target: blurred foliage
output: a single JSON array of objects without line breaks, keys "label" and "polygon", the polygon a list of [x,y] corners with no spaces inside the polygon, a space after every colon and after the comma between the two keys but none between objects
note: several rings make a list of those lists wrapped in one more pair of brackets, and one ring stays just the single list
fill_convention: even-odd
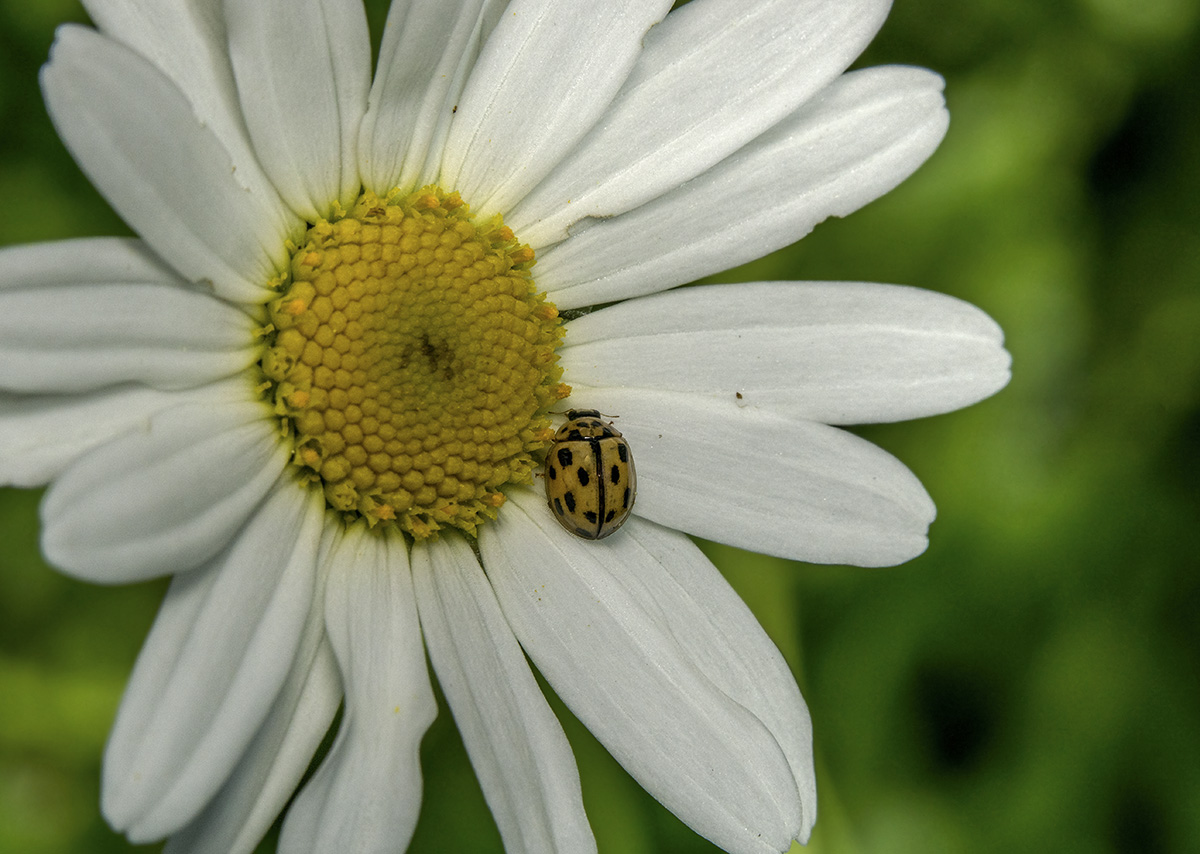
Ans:
[{"label": "blurred foliage", "polygon": [[[813,710],[822,812],[810,849],[821,854],[937,852],[1184,852],[1200,837],[1200,580],[1196,558],[1200,545],[1200,203],[1200,41],[1196,0],[901,0],[860,65],[896,62],[929,66],[945,74],[953,126],[939,153],[903,187],[846,220],[829,221],[800,243],[719,279],[821,278],[902,282],[953,294],[981,306],[1003,324],[1014,359],[1014,382],[999,396],[958,414],[860,431],[898,455],[921,477],[941,509],[925,556],[886,571],[799,565],[711,546],[712,554],[790,659]],[[0,853],[140,851],[107,829],[98,812],[99,761],[116,703],[163,590],[161,583],[104,590],[51,572],[38,554],[36,492],[0,492]],[[127,231],[65,154],[41,105],[36,79],[58,23],[86,20],[75,0],[0,0],[0,244]],[[580,760],[585,796],[602,852],[712,852],[638,788],[576,722],[558,706]],[[500,851],[499,841],[449,715],[443,714],[423,743],[427,799],[412,851]],[[377,22],[386,4],[370,5]]]}]

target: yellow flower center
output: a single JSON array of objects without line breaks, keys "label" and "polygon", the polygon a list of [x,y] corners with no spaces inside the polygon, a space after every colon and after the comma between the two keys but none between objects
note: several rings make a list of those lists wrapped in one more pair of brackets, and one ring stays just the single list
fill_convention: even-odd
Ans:
[{"label": "yellow flower center", "polygon": [[505,484],[528,483],[552,432],[546,412],[570,390],[561,384],[555,351],[563,336],[556,308],[537,293],[530,272],[535,257],[498,218],[477,222],[457,194],[429,187],[407,195],[394,193],[385,200],[367,191],[346,215],[313,224],[292,256],[287,294],[269,304],[269,323],[261,366],[273,404],[294,447],[293,460],[311,483],[322,488],[329,507],[349,518],[393,525],[421,540],[448,524],[471,533],[503,503]]}]

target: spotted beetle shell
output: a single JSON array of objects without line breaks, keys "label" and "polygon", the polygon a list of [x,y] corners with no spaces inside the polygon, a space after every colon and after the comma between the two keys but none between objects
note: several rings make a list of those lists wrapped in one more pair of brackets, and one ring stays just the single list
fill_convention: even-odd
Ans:
[{"label": "spotted beetle shell", "polygon": [[545,463],[545,483],[548,503],[553,514],[567,531],[586,539],[602,539],[614,533],[628,518],[636,496],[636,476],[629,444],[612,425],[601,420],[600,413],[594,410],[569,410],[566,414],[567,422],[556,432]]}]

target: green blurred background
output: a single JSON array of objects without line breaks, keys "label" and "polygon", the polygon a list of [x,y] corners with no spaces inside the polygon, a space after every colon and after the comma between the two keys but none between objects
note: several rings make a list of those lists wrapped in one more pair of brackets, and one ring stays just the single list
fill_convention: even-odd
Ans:
[{"label": "green blurred background", "polygon": [[[720,279],[854,279],[915,284],[958,296],[984,308],[1006,328],[1015,378],[1002,394],[962,413],[860,431],[903,459],[921,477],[940,508],[927,554],[897,569],[877,570],[802,565],[714,547],[709,550],[779,644],[799,677],[815,721],[821,814],[810,848],[815,852],[1186,852],[1200,848],[1200,489],[1200,85],[1199,4],[1193,0],[897,0],[892,16],[860,65],[898,62],[925,65],[945,74],[953,125],[935,158],[897,191],[848,219],[828,222],[799,244]],[[108,829],[98,813],[99,758],[115,707],[164,585],[101,589],[68,580],[46,567],[37,550],[37,492],[0,491],[0,853],[138,851]],[[0,0],[0,244],[127,232],[66,156],[42,108],[36,77],[58,23],[85,19],[75,0]],[[643,793],[568,714],[562,714],[580,761],[584,792],[602,852],[714,852]],[[426,799],[412,852],[502,850],[450,718],[444,713],[424,741]],[[378,22],[387,4],[369,5]]]}]

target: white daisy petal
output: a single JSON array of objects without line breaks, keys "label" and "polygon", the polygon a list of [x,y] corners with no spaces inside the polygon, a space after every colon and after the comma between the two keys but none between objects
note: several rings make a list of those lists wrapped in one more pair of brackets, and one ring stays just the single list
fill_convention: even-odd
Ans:
[{"label": "white daisy petal", "polygon": [[268,718],[221,791],[192,823],[169,838],[164,849],[165,854],[252,854],[295,791],[334,718],[342,700],[342,689],[336,661],[321,623],[310,656],[301,653]]},{"label": "white daisy petal", "polygon": [[796,241],[829,216],[844,216],[893,188],[914,171],[936,148],[948,126],[940,77],[922,68],[882,67],[844,74],[804,107],[707,172],[684,185],[628,213],[610,219],[581,221],[572,231],[571,238],[539,255],[537,281],[561,310],[657,292],[754,259]]},{"label": "white daisy petal", "polygon": [[61,392],[86,391],[123,382],[141,382],[160,389],[180,389],[211,382],[248,368],[259,357],[251,336],[255,323],[245,314],[204,294],[157,285],[112,285],[81,283],[33,290],[0,292],[0,387],[19,392]]},{"label": "white daisy petal", "polygon": [[326,626],[345,685],[345,711],[337,737],[324,761],[290,808],[281,834],[280,851],[289,854],[336,851],[403,851],[415,827],[421,799],[419,743],[436,713],[420,631],[405,544],[396,531],[377,536],[361,527],[350,530],[331,551],[326,588]]},{"label": "white daisy petal", "polygon": [[448,533],[435,543],[416,543],[412,554],[413,574],[422,627],[434,667],[508,852],[585,852],[597,850],[582,804],[578,772],[566,737],[537,684],[470,546],[460,537]]},{"label": "white daisy petal", "polygon": [[738,407],[732,389],[725,401],[696,395],[614,388],[587,388],[572,384],[575,396],[603,412],[619,415],[620,430],[630,443],[637,467],[638,493],[634,513],[674,529],[761,553],[810,562],[881,566],[898,564],[923,552],[927,545],[926,532],[936,513],[931,499],[914,475],[893,456],[851,433],[823,424],[784,418],[758,409]]},{"label": "white daisy petal", "polygon": [[88,394],[52,395],[19,395],[0,393],[0,483],[21,487],[39,486],[53,480],[75,461],[94,448],[149,422],[152,417],[163,410],[175,406],[188,397],[135,386],[120,386]]},{"label": "white daisy petal", "polygon": [[[610,568],[630,589],[639,587],[655,601],[671,632],[696,663],[721,690],[750,710],[769,728],[787,758],[797,784],[804,820],[798,837],[806,843],[816,816],[816,788],[812,749],[812,725],[805,702],[783,656],[758,623],[757,619],[721,574],[687,536],[649,523],[630,525],[620,536],[635,541],[640,549],[652,556],[663,572],[637,573],[622,559],[611,561]],[[633,546],[617,540],[623,551]]]},{"label": "white daisy petal", "polygon": [[419,187],[437,180],[437,164],[428,169],[431,152],[440,154],[464,84],[482,44],[504,10],[504,0],[442,0],[436,4],[411,0],[393,0],[390,6],[377,69],[360,134],[360,166],[365,187],[383,196],[394,187]]},{"label": "white daisy petal", "polygon": [[292,209],[309,222],[330,216],[335,202],[351,208],[361,186],[357,166],[359,124],[365,111],[371,73],[370,45],[365,13],[361,0],[225,0],[229,37],[229,48],[244,117],[264,168]]},{"label": "white daisy petal", "polygon": [[757,715],[721,689],[670,629],[660,604],[639,579],[644,575],[663,573],[659,558],[641,548],[637,539],[620,535],[600,542],[579,540],[560,528],[540,498],[531,489],[510,489],[506,513],[480,531],[479,544],[488,573],[505,616],[530,657],[561,698],[640,784],[694,829],[729,852],[776,852],[784,850],[805,825],[796,780],[775,736]]},{"label": "white daisy petal", "polygon": [[213,133],[229,153],[237,181],[250,192],[273,201],[277,216],[286,216],[286,210],[260,166],[250,145],[241,113],[229,58],[227,34],[220,0],[83,0],[83,4],[99,30],[110,38],[127,46],[147,59],[171,80],[187,99],[199,121]]},{"label": "white daisy petal", "polygon": [[0,292],[5,290],[60,285],[80,281],[103,283],[155,283],[180,282],[178,275],[140,240],[129,238],[91,237],[0,248]]},{"label": "white daisy petal", "polygon": [[485,45],[461,95],[441,162],[440,183],[456,188],[476,211],[505,211],[534,187],[596,122],[626,78],[640,52],[643,36],[670,8],[671,0],[591,0],[584,15],[573,3],[547,3],[542,0],[512,0]]},{"label": "white daisy petal", "polygon": [[[58,392],[85,391],[122,382],[141,382],[160,389],[185,388],[211,382],[247,368],[259,357],[253,337],[254,321],[242,311],[191,288],[175,276],[165,274],[156,281],[109,282],[69,268],[60,283],[18,281],[0,257],[0,387],[23,392]],[[48,253],[62,248],[52,244],[42,248]]]},{"label": "white daisy petal", "polygon": [[1010,361],[999,326],[980,310],[952,297],[903,286],[832,282],[782,282],[692,287],[624,302],[571,321],[559,361],[572,385],[638,388],[691,394],[833,425],[896,421],[949,412],[988,397],[1008,383]]},{"label": "white daisy petal", "polygon": [[588,216],[612,216],[628,211],[697,176],[787,116],[841,73],[867,45],[885,19],[891,0],[777,0],[700,0],[676,10],[646,36],[644,51],[621,92],[591,133],[505,220],[534,248],[563,240],[570,225]]},{"label": "white daisy petal", "polygon": [[299,220],[287,221],[275,196],[247,190],[237,176],[237,163],[172,82],[144,58],[91,30],[76,26],[61,27],[49,62],[42,70],[42,83],[47,105],[58,132],[87,176],[125,219],[161,257],[188,279],[209,281],[220,296],[236,301],[261,302],[269,293],[264,286],[288,263],[284,240],[300,226]]},{"label": "white daisy petal", "polygon": [[176,576],[127,688],[105,753],[103,805],[108,820],[138,842],[159,839],[187,824],[218,791],[267,716],[293,664],[312,599],[324,513],[323,499],[285,475],[242,531],[220,554],[194,572]]},{"label": "white daisy petal", "polygon": [[196,819],[169,839],[165,849],[168,854],[251,854],[291,798],[327,732],[342,701],[342,683],[333,651],[324,629],[324,580],[328,570],[328,556],[340,536],[327,527],[317,561],[318,569],[317,586],[291,670],[268,715],[224,786]]},{"label": "white daisy petal", "polygon": [[289,456],[275,435],[265,405],[259,402],[241,402],[231,391],[223,402],[187,403],[153,415],[138,429],[97,448],[78,460],[53,483],[42,504],[42,548],[50,561],[70,574],[100,583],[121,583],[187,570],[212,557],[231,539],[275,481]]}]

